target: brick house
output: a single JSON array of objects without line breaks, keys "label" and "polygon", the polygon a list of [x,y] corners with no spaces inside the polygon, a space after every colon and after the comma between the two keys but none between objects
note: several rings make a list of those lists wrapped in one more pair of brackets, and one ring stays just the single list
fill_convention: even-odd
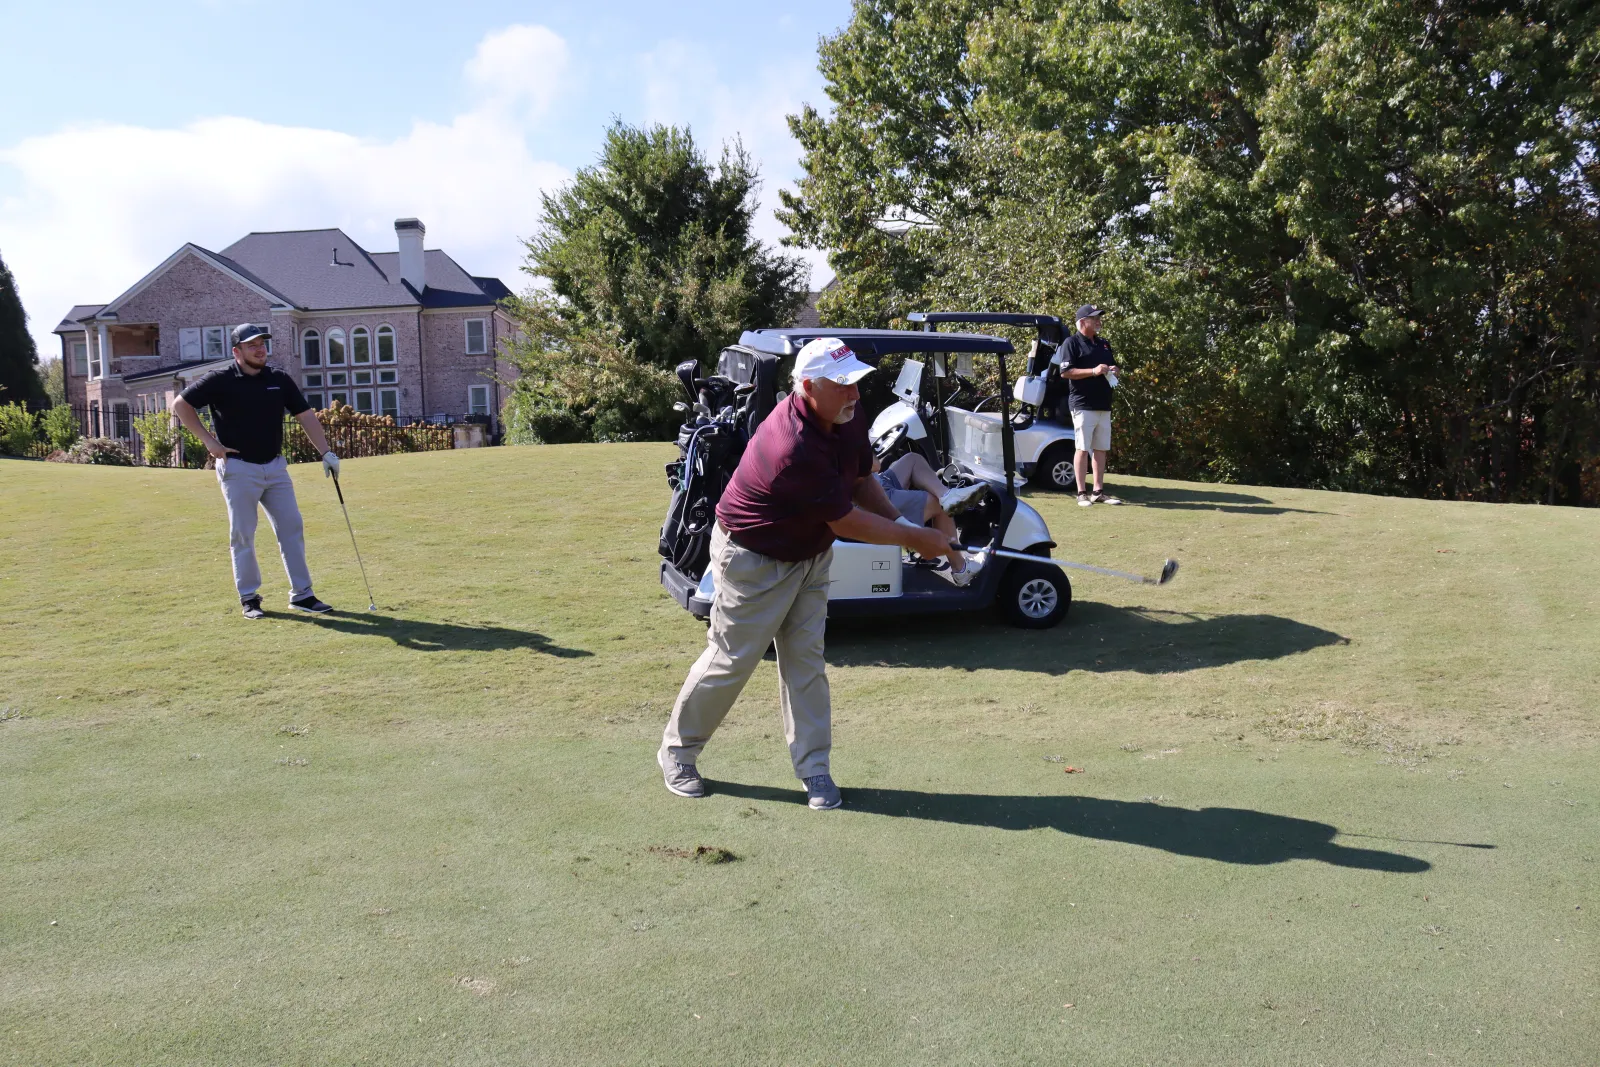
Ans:
[{"label": "brick house", "polygon": [[416,218],[396,220],[397,251],[369,253],[339,229],[251,233],[218,253],[187,243],[108,305],[75,305],[58,327],[69,405],[85,410],[90,435],[128,437],[131,415],[168,408],[175,395],[200,376],[232,360],[227,333],[238,322],[270,324],[272,363],[296,378],[312,405],[320,409],[337,400],[369,413],[442,422],[481,415],[497,426],[505,385],[516,378],[516,369],[499,356],[499,344],[511,336],[512,322],[498,304],[511,293],[498,278],[470,276],[445,251],[423,249],[424,227]]}]

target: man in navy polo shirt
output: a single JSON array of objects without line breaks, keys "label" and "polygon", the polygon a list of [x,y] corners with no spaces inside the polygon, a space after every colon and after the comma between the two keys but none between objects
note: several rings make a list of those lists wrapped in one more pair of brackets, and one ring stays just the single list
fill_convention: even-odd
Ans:
[{"label": "man in navy polo shirt", "polygon": [[795,773],[805,784],[811,809],[839,808],[842,797],[830,774],[831,705],[823,655],[832,543],[836,535],[871,543],[900,545],[931,559],[949,552],[949,543],[940,531],[903,522],[872,474],[873,456],[857,383],[873,370],[840,340],[829,338],[810,341],[796,357],[794,392],[759,425],[717,507],[709,559],[715,585],[707,644],[679,693],[657,757],[669,791],[696,799],[707,792],[696,766],[698,757],[770,645],[776,643],[783,725]]},{"label": "man in navy polo shirt", "polygon": [[[253,547],[259,506],[265,509],[274,530],[291,587],[289,606],[302,611],[322,614],[333,610],[314,595],[305,553],[303,525],[286,461],[281,454],[284,414],[295,416],[322,457],[326,476],[339,473],[339,457],[330,450],[322,426],[291,377],[267,365],[268,327],[256,324],[241,324],[232,331],[234,366],[208,374],[186,388],[173,405],[173,412],[215,459],[216,472],[229,515],[233,575],[245,618],[264,619],[260,596],[261,574]],[[198,418],[197,408],[211,407],[216,434]]]}]

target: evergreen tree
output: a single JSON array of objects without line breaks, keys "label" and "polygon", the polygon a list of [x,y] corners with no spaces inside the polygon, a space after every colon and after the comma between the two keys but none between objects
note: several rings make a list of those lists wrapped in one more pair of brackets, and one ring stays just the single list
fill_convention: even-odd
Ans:
[{"label": "evergreen tree", "polygon": [[38,370],[38,356],[34,341],[27,328],[27,317],[21,303],[11,271],[0,257],[0,403],[12,402],[23,403],[35,408],[45,406],[46,394]]}]

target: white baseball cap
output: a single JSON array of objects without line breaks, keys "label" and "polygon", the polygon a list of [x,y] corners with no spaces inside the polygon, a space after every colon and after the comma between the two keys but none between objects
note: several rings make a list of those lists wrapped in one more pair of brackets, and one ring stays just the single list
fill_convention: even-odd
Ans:
[{"label": "white baseball cap", "polygon": [[838,338],[816,338],[805,344],[797,355],[793,375],[795,383],[808,379],[826,379],[842,385],[854,384],[876,369],[861,361],[850,347]]}]

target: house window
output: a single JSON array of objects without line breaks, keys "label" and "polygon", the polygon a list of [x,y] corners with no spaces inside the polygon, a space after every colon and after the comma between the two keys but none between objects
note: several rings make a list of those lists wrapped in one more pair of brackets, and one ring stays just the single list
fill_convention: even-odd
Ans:
[{"label": "house window", "polygon": [[321,344],[319,332],[313,329],[307,329],[302,335],[302,354],[303,366],[312,367],[321,365]]},{"label": "house window", "polygon": [[323,383],[323,376],[320,374],[305,374],[304,383],[306,387],[320,387]]},{"label": "house window", "polygon": [[88,347],[86,342],[73,342],[71,346],[71,359],[72,375],[77,376],[88,376]]},{"label": "house window", "polygon": [[324,408],[323,397],[320,392],[311,392],[305,394],[305,399],[312,409],[321,411]]},{"label": "house window", "polygon": [[356,390],[354,407],[358,411],[365,414],[374,414],[374,393],[370,390]]},{"label": "house window", "polygon": [[351,333],[351,363],[356,364],[367,364],[371,362],[370,335],[365,327],[355,327]]},{"label": "house window", "polygon": [[392,369],[378,370],[378,380],[379,384],[390,385],[397,384],[397,370]]},{"label": "house window", "polygon": [[353,380],[355,385],[371,385],[373,380],[372,372],[370,370],[354,371]]},{"label": "house window", "polygon": [[344,365],[346,361],[346,348],[345,337],[342,331],[338,329],[330,329],[327,334],[327,365],[332,366]]},{"label": "house window", "polygon": [[391,417],[398,417],[399,413],[398,394],[398,389],[380,389],[378,393],[380,414]]},{"label": "house window", "polygon": [[486,320],[480,319],[470,319],[465,322],[466,332],[466,354],[487,354],[487,341]]},{"label": "house window", "polygon": [[330,386],[342,386],[347,384],[348,380],[348,374],[344,372],[332,372],[327,377],[327,381]]},{"label": "house window", "polygon": [[115,425],[114,430],[114,436],[120,439],[128,439],[131,435],[131,418],[128,403],[119,401],[114,404],[113,409]]},{"label": "house window", "polygon": [[348,393],[343,391],[337,391],[329,394],[329,408],[336,404],[343,404],[348,405]]},{"label": "house window", "polygon": [[392,327],[385,325],[378,327],[376,335],[377,345],[377,363],[392,363],[396,362],[395,349],[395,335]]},{"label": "house window", "polygon": [[224,326],[203,327],[204,343],[204,359],[221,359],[227,355],[227,351]]},{"label": "house window", "polygon": [[468,414],[475,415],[490,415],[489,398],[489,385],[470,385],[469,390],[469,397]]}]

